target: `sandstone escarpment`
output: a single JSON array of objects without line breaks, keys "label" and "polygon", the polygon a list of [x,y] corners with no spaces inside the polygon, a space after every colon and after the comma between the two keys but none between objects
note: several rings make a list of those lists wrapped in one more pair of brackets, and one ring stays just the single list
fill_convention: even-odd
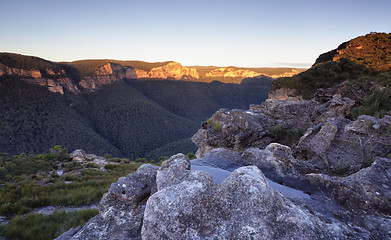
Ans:
[{"label": "sandstone escarpment", "polygon": [[137,69],[136,68],[136,72],[137,78],[144,78],[149,79],[147,78],[158,79],[164,79],[183,80],[187,79],[189,80],[194,79],[199,79],[199,75],[197,70],[195,69],[182,66],[180,63],[175,62],[171,62],[166,65],[161,67],[152,68],[152,69],[148,71]]},{"label": "sandstone escarpment", "polygon": [[220,77],[231,78],[238,78],[236,77],[245,78],[252,78],[260,76],[266,76],[274,78],[285,77],[290,77],[295,75],[299,73],[299,71],[295,69],[293,69],[290,71],[280,74],[273,74],[263,73],[258,71],[254,71],[246,69],[241,69],[229,67],[220,67],[222,68],[217,68],[210,71],[205,74],[205,77],[212,78]]},{"label": "sandstone escarpment", "polygon": [[125,67],[118,64],[112,63],[110,62],[100,67],[92,74],[82,79],[79,84],[81,87],[87,90],[94,90],[102,86],[118,81],[122,80],[126,78],[132,79],[137,78],[137,73],[135,69],[129,66]]},{"label": "sandstone escarpment", "polygon": [[84,91],[93,91],[112,83],[126,79],[157,80],[173,80],[184,81],[211,82],[216,80],[225,83],[233,83],[240,84],[244,78],[250,78],[261,81],[264,76],[272,77],[291,76],[297,74],[300,70],[288,68],[277,69],[261,68],[253,70],[251,69],[231,67],[204,67],[200,66],[190,67],[186,67],[176,62],[161,62],[151,63],[139,61],[129,61],[109,60],[105,59],[99,60],[83,60],[71,62],[54,63],[40,58],[9,53],[0,53],[0,76],[10,75],[17,76],[29,83],[47,87],[49,91],[63,94],[66,92],[78,93]]},{"label": "sandstone escarpment", "polygon": [[42,70],[34,69],[28,70],[16,68],[12,68],[0,63],[0,77],[6,75],[12,75],[20,77],[23,80],[29,83],[47,87],[49,91],[57,93],[64,94],[64,90],[77,93],[79,91],[77,86],[73,83],[71,78],[66,74],[64,70],[58,71],[54,71],[53,69],[49,69]]},{"label": "sandstone escarpment", "polygon": [[248,70],[236,69],[228,67],[221,67],[223,68],[219,68],[212,70],[204,75],[206,76],[204,77],[230,77],[232,78],[241,77],[245,78],[254,77],[261,75],[261,74],[254,71]]}]

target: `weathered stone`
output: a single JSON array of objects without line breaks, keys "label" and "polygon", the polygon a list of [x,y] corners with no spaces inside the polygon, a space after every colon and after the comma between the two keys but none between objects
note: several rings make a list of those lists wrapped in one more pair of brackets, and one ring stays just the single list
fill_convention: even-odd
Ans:
[{"label": "weathered stone", "polygon": [[329,165],[326,153],[329,149],[332,143],[335,138],[338,128],[334,122],[330,121],[321,126],[317,132],[312,129],[306,132],[304,136],[300,140],[296,149],[297,150],[303,152],[303,151],[307,152],[311,152],[321,158],[327,166]]},{"label": "weathered stone", "polygon": [[125,177],[121,177],[117,182],[112,184],[108,192],[103,197],[99,205],[99,214],[93,218],[80,229],[77,231],[74,230],[57,239],[78,239],[82,240],[91,239],[139,239],[140,235],[144,212],[146,202],[150,195],[156,191],[156,181],[157,167],[149,164],[144,164],[135,172]]},{"label": "weathered stone", "polygon": [[292,155],[292,151],[290,147],[286,146],[276,143],[271,143],[263,150],[256,148],[250,148],[246,150],[243,154],[247,158],[245,160],[247,164],[255,165],[256,166],[264,171],[270,172],[275,175],[279,177],[291,176],[297,176],[298,174],[294,166],[297,165],[296,160]]},{"label": "weathered stone", "polygon": [[251,166],[237,169],[220,185],[213,184],[211,177],[203,171],[193,171],[183,177],[181,182],[161,189],[149,198],[145,210],[142,234],[142,239],[299,239],[327,239],[332,238],[347,239],[348,228],[344,224],[337,222],[328,223],[313,215],[306,210],[295,205],[277,192],[270,188],[263,174],[257,167]]},{"label": "weathered stone", "polygon": [[354,172],[369,164],[373,161],[373,157],[378,156],[386,156],[391,150],[391,143],[389,140],[391,136],[391,131],[387,130],[391,128],[387,121],[387,116],[382,119],[378,119],[368,116],[361,116],[355,121],[351,121],[343,118],[337,119],[328,119],[328,122],[308,129],[297,145],[294,149],[294,153],[300,161],[307,161],[308,165],[314,164],[313,172],[316,167],[320,171],[337,174],[345,174]]},{"label": "weathered stone", "polygon": [[273,100],[292,101],[301,101],[303,100],[303,96],[297,94],[297,92],[295,89],[285,88],[273,88],[269,91],[268,98],[269,99]]},{"label": "weathered stone", "polygon": [[277,125],[278,124],[285,127],[290,127],[301,128],[306,129],[312,125],[314,121],[312,115],[318,103],[314,101],[277,101],[268,99],[260,105],[251,105],[250,109],[257,113],[261,113],[266,116],[275,120]]},{"label": "weathered stone", "polygon": [[331,190],[332,194],[338,202],[344,206],[357,211],[362,211],[377,212],[382,214],[391,215],[391,159],[385,158],[376,158],[372,165],[346,177],[332,177],[322,174],[312,174],[308,175],[310,180]]},{"label": "weathered stone", "polygon": [[253,112],[254,111],[234,110],[220,109],[203,126],[191,139],[200,147],[199,148],[196,154],[197,157],[203,157],[209,151],[214,148],[223,147],[230,148],[236,150],[241,150],[250,147],[258,147],[262,148],[267,146],[272,139],[265,137],[265,133],[270,127],[275,125],[275,120],[269,117]]},{"label": "weathered stone", "polygon": [[87,154],[84,156],[87,161],[91,161],[98,158],[97,155],[93,154]]},{"label": "weathered stone", "polygon": [[78,149],[69,154],[69,157],[72,158],[78,157],[82,157],[84,158],[87,153],[83,150],[82,149]]},{"label": "weathered stone", "polygon": [[315,124],[322,123],[320,122],[325,122],[330,118],[343,118],[348,115],[355,104],[355,101],[354,101],[349,98],[343,98],[340,94],[337,94],[333,95],[332,99],[325,103],[318,106],[317,107],[314,112],[312,118],[316,119]]},{"label": "weathered stone", "polygon": [[156,184],[158,189],[162,189],[165,187],[178,183],[184,176],[188,174],[188,170],[190,170],[190,161],[188,157],[186,155],[182,154],[178,154],[173,156],[169,159],[164,162],[158,171],[157,174]]}]

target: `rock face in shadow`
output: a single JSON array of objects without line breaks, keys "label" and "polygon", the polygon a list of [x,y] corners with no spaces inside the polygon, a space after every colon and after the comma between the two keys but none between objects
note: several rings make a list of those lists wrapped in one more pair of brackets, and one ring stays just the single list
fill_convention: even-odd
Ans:
[{"label": "rock face in shadow", "polygon": [[391,177],[391,159],[385,158],[376,158],[372,165],[346,177],[332,177],[322,174],[312,174],[308,176],[312,182],[326,186],[330,189],[332,189],[332,194],[337,201],[348,208],[357,211],[364,211],[391,214],[391,193],[390,189]]},{"label": "rock face in shadow", "polygon": [[0,63],[0,77],[4,75],[12,75],[20,77],[24,81],[28,82],[28,83],[47,87],[49,91],[56,93],[64,94],[64,90],[76,93],[79,92],[78,86],[73,83],[72,79],[68,76],[64,70],[59,71],[55,70],[49,68],[44,70],[33,69],[29,70],[10,67]]}]

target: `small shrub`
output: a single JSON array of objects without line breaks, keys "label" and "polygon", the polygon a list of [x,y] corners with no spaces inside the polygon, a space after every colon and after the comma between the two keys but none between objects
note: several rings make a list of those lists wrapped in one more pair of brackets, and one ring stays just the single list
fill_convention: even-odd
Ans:
[{"label": "small shrub", "polygon": [[67,174],[62,176],[65,181],[80,181],[81,179],[80,175],[76,174]]},{"label": "small shrub", "polygon": [[300,128],[294,129],[286,129],[282,126],[277,124],[269,129],[270,133],[270,135],[274,140],[275,141],[281,144],[288,146],[292,146],[298,142],[303,135],[304,134],[304,130]]},{"label": "small shrub", "polygon": [[55,160],[59,160],[62,161],[67,159],[68,158],[67,149],[62,147],[61,145],[57,145],[52,148],[49,149],[49,155],[48,157]]},{"label": "small shrub", "polygon": [[118,162],[119,163],[123,160],[120,158],[112,158],[108,159],[108,161],[113,162]]},{"label": "small shrub", "polygon": [[100,166],[98,164],[92,163],[87,163],[86,165],[85,163],[85,168],[98,168],[99,170]]},{"label": "small shrub", "polygon": [[134,161],[136,162],[141,163],[147,163],[148,162],[146,158],[138,158]]},{"label": "small shrub", "polygon": [[221,126],[220,122],[215,122],[214,125],[214,129],[216,132],[220,132],[221,130]]},{"label": "small shrub", "polygon": [[159,157],[158,161],[162,163],[163,162],[169,159],[169,157],[165,156],[161,156],[163,157]]},{"label": "small shrub", "polygon": [[111,164],[106,164],[104,167],[104,169],[109,170],[114,170],[119,167],[119,165]]},{"label": "small shrub", "polygon": [[121,161],[121,163],[128,164],[131,162],[129,158],[122,158]]},{"label": "small shrub", "polygon": [[186,155],[190,158],[188,159],[195,159],[196,157],[196,155],[192,152],[191,152]]},{"label": "small shrub", "polygon": [[283,126],[276,124],[278,125],[276,125],[271,128],[270,129],[270,135],[274,137],[277,141],[278,140],[282,139],[286,132]]},{"label": "small shrub", "polygon": [[67,163],[62,163],[61,166],[66,170],[64,171],[69,171],[81,169],[83,168],[82,164],[78,162],[65,162]]},{"label": "small shrub", "polygon": [[352,164],[349,162],[342,164],[335,169],[334,172],[337,176],[338,175],[342,176],[347,174],[347,172],[348,174]]}]

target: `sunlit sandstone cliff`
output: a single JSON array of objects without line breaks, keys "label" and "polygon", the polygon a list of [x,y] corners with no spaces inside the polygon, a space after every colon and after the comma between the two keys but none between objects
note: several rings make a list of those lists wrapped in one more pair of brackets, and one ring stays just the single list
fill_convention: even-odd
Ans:
[{"label": "sunlit sandstone cliff", "polygon": [[108,63],[98,68],[92,75],[91,75],[82,79],[79,84],[85,89],[93,90],[101,86],[109,84],[126,78],[132,79],[137,78],[137,74],[134,68],[128,66],[124,67],[118,64],[112,63]]},{"label": "sunlit sandstone cliff", "polygon": [[281,74],[271,74],[263,73],[245,69],[239,69],[231,67],[220,67],[222,68],[217,68],[210,71],[205,74],[205,77],[212,78],[216,77],[235,78],[239,77],[246,78],[250,78],[260,76],[266,76],[274,78],[285,77],[290,77],[299,73],[296,69],[292,69],[290,72],[286,72]]},{"label": "sunlit sandstone cliff", "polygon": [[[126,79],[155,80],[180,80],[200,82],[211,82],[215,80],[227,83],[241,83],[242,79],[266,76],[274,78],[291,76],[299,73],[299,70],[289,68],[277,70],[278,74],[270,73],[263,73],[261,69],[249,69],[233,67],[207,67],[208,71],[201,71],[196,67],[186,67],[177,62],[151,63],[135,61],[97,60],[81,60],[82,64],[66,63],[55,63],[34,57],[2,52],[0,60],[0,77],[4,75],[10,75],[17,76],[29,83],[47,87],[49,91],[62,94],[69,92],[77,93],[81,91],[93,91],[105,85]],[[140,65],[133,65],[136,62]]]},{"label": "sunlit sandstone cliff", "polygon": [[199,79],[200,77],[197,70],[193,68],[184,67],[179,63],[175,62],[171,62],[166,65],[161,67],[152,68],[150,71],[141,70],[136,68],[136,72],[137,78],[169,79],[181,80],[182,79]]}]

